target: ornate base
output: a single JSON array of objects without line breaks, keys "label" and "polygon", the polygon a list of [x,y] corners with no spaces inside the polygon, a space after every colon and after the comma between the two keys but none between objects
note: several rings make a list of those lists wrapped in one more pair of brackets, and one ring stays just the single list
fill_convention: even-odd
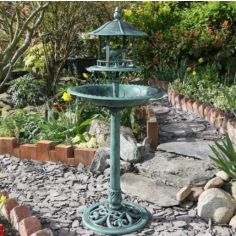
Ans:
[{"label": "ornate base", "polygon": [[148,213],[145,208],[142,207],[137,204],[130,202],[123,201],[120,209],[116,210],[110,209],[108,201],[100,203],[97,203],[89,207],[84,211],[83,216],[83,222],[85,226],[99,233],[103,234],[114,235],[118,235],[127,234],[138,230],[145,226],[149,219]]}]

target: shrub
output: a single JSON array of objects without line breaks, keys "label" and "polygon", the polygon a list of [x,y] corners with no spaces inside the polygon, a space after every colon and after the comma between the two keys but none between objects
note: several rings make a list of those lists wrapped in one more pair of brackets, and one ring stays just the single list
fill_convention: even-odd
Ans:
[{"label": "shrub", "polygon": [[44,103],[44,98],[47,93],[47,91],[45,94],[46,88],[44,80],[37,78],[33,75],[32,74],[28,74],[14,80],[9,83],[10,85],[9,90],[8,88],[8,93],[12,95],[11,98],[12,102],[14,106],[20,108],[24,107],[28,105],[39,105]]}]

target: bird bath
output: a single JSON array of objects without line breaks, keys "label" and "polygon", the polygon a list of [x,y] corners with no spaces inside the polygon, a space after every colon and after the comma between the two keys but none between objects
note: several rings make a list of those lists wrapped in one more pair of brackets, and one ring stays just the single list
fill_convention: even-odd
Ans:
[{"label": "bird bath", "polygon": [[[93,32],[94,35],[106,35],[107,39],[106,40],[106,59],[102,60],[105,63],[101,64],[101,60],[98,60],[97,65],[88,68],[89,71],[106,71],[110,73],[116,73],[111,84],[93,84],[73,87],[67,90],[72,95],[80,97],[96,105],[105,107],[109,109],[111,115],[110,144],[110,186],[107,201],[95,203],[87,208],[83,214],[83,222],[85,226],[101,234],[118,235],[127,234],[136,231],[145,226],[149,219],[149,215],[145,208],[133,202],[122,200],[120,184],[120,118],[119,113],[121,109],[145,104],[152,99],[159,99],[163,97],[165,93],[161,90],[146,86],[119,84],[120,79],[119,78],[120,72],[136,71],[140,70],[140,67],[135,66],[133,59],[131,64],[122,63],[122,61],[128,61],[123,54],[122,59],[118,58],[116,59],[112,58],[112,62],[111,64],[109,53],[109,35],[114,35],[111,29],[113,26],[116,30],[116,36],[124,36],[123,40],[127,36],[144,36],[145,33],[137,30],[126,23],[120,20],[121,12],[117,7],[114,16],[115,20],[107,23],[104,26]],[[123,24],[123,27],[120,27],[120,35],[115,26]],[[109,30],[106,31],[106,26],[109,26]],[[122,48],[126,48],[124,44]]]}]

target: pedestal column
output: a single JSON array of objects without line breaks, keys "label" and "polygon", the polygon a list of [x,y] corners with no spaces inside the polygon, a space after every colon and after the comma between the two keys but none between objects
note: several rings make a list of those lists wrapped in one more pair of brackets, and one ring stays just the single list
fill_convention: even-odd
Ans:
[{"label": "pedestal column", "polygon": [[109,205],[111,209],[119,209],[121,206],[122,196],[121,198],[120,179],[120,121],[119,110],[117,109],[112,109],[111,112],[111,120],[110,141],[110,182],[109,201]]}]

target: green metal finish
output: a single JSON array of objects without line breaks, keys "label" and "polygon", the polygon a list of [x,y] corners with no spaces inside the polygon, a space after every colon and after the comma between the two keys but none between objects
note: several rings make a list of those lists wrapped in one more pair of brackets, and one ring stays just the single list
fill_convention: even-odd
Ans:
[{"label": "green metal finish", "polygon": [[110,72],[139,72],[143,70],[143,68],[138,66],[130,67],[107,67],[103,66],[105,67],[99,66],[93,66],[86,68],[89,72],[99,71]]},{"label": "green metal finish", "polygon": [[114,20],[112,21],[110,21],[101,26],[97,29],[89,33],[90,35],[105,36],[147,36],[147,34],[137,29],[133,26],[121,20],[121,15],[122,17],[121,10],[119,7],[116,7],[114,15]]},{"label": "green metal finish", "polygon": [[119,90],[117,98],[113,96],[113,84],[89,84],[91,85],[86,85],[69,88],[68,92],[73,95],[78,96],[99,106],[102,106],[110,108],[118,108],[131,107],[139,105],[143,105],[147,103],[151,99],[158,99],[162,98],[165,94],[163,90],[157,89],[151,87],[139,85],[129,85],[119,84]]},{"label": "green metal finish", "polygon": [[[96,66],[92,66],[86,69],[92,72],[96,71],[115,72],[115,77],[112,84],[93,84],[73,87],[67,90],[71,94],[79,97],[96,105],[106,107],[110,110],[111,118],[110,153],[110,186],[107,201],[94,204],[86,209],[83,214],[83,222],[87,228],[91,229],[98,233],[112,235],[119,235],[131,233],[140,229],[145,226],[149,219],[148,212],[142,207],[135,203],[123,201],[122,198],[120,184],[120,118],[119,114],[120,110],[126,107],[131,107],[146,104],[149,100],[162,98],[165,94],[162,90],[157,89],[146,86],[119,84],[119,76],[120,72],[134,72],[141,71],[142,67],[136,67],[134,58],[135,54],[134,48],[134,36],[146,36],[146,33],[138,30],[134,27],[125,22],[121,21],[121,12],[120,8],[116,8],[114,15],[114,20],[107,23],[91,33],[93,35],[98,35],[100,44],[99,49],[99,56]],[[110,48],[111,36],[123,36],[122,47]],[[126,45],[128,41],[127,36],[132,36],[132,60],[126,57],[128,54]],[[104,49],[101,48],[101,36],[106,36],[105,45]],[[106,59],[101,59],[103,49]]]},{"label": "green metal finish", "polygon": [[93,205],[89,207],[85,210],[82,218],[84,225],[92,230],[101,234],[110,235],[119,235],[128,234],[136,231],[144,227],[147,223],[149,219],[149,215],[145,208],[144,208],[139,205],[132,202],[123,201],[119,209],[110,209],[108,200],[105,202],[100,202]]}]

